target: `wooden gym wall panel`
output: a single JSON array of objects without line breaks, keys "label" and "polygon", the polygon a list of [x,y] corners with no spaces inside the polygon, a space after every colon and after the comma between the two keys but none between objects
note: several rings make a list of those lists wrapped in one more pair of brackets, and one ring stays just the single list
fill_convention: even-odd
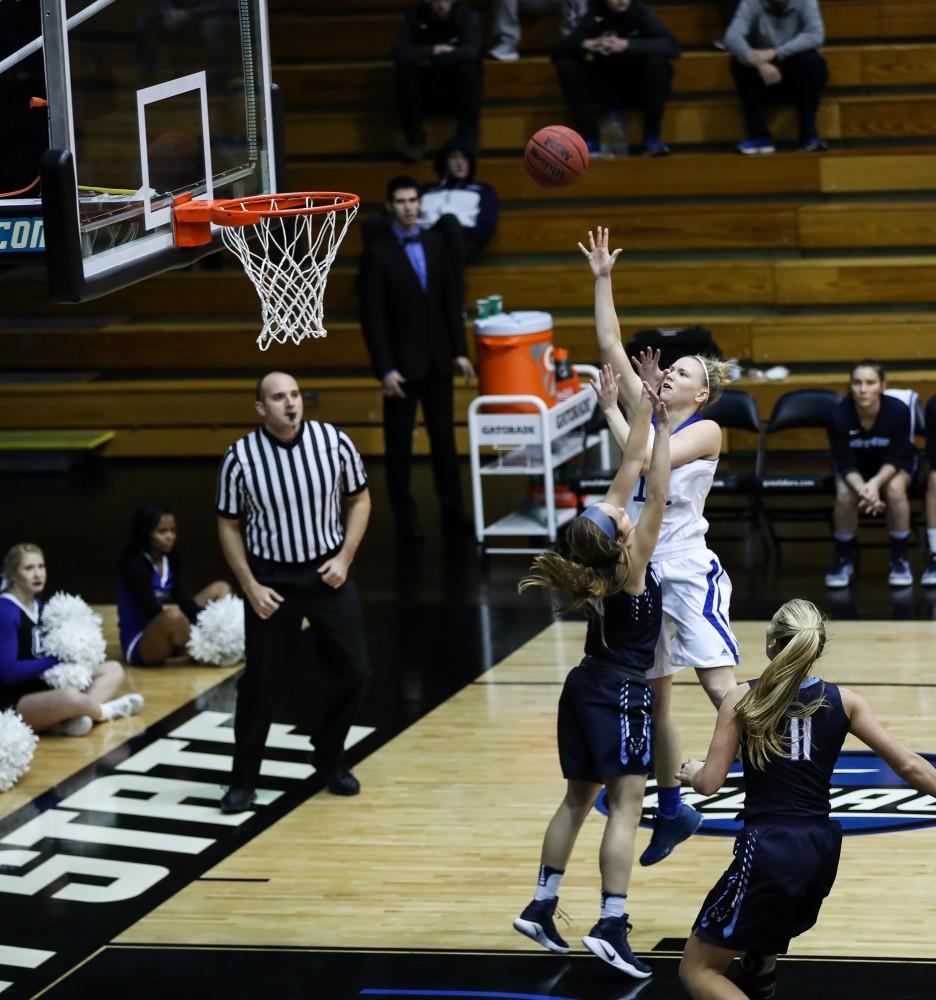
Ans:
[{"label": "wooden gym wall panel", "polygon": [[[827,163],[827,156],[742,157],[733,152],[721,154],[683,154],[662,159],[631,158],[627,161],[593,161],[581,182],[573,187],[546,191],[534,183],[520,166],[520,156],[485,159],[480,178],[493,185],[502,200],[540,200],[547,196],[552,203],[587,198],[654,197],[663,189],[675,196],[706,195],[726,190],[738,195],[819,192],[821,188],[821,173]],[[386,183],[401,168],[395,161],[385,161],[378,163],[344,163],[340,166],[342,181],[365,202],[376,205],[383,203]],[[335,182],[336,165],[332,163],[297,162],[289,165],[291,182],[301,190],[330,190]],[[436,181],[436,176],[429,163],[413,164],[412,176],[422,183]],[[867,169],[860,174],[870,183],[881,176],[877,170]],[[896,169],[904,160],[929,159],[906,154],[894,157]],[[936,157],[934,153],[932,170],[936,171]],[[848,177],[839,182],[846,186]]]},{"label": "wooden gym wall panel", "polygon": [[[287,114],[287,145],[292,156],[381,154],[396,148],[403,142],[396,116],[383,113],[370,113],[351,116],[330,111]],[[734,143],[744,136],[741,110],[732,98],[670,103],[664,121],[663,136],[667,141],[684,144],[721,142]],[[482,113],[480,125],[480,148],[485,149],[522,149],[535,131],[565,117],[562,108],[545,106],[532,108],[487,108]],[[784,105],[771,110],[771,128],[778,140],[794,142],[799,132],[795,109]],[[821,133],[832,140],[841,136],[839,100],[829,98],[819,108],[818,125]],[[438,148],[451,134],[451,121],[446,117],[436,117],[426,121],[427,139],[430,148]],[[629,120],[630,140],[635,144],[640,141],[640,122],[636,116]],[[862,135],[864,117],[857,115],[853,127],[856,135]],[[871,127],[876,127],[877,118],[871,114]],[[927,134],[920,131],[896,134]]]},{"label": "wooden gym wall panel", "polygon": [[884,361],[905,361],[916,359],[923,363],[936,363],[936,318],[900,319],[883,314],[876,317],[844,323],[832,318],[796,324],[778,319],[754,325],[751,330],[751,357],[757,363],[768,365],[806,362],[839,363],[844,369],[858,357],[872,356]]},{"label": "wooden gym wall panel", "polygon": [[163,370],[247,368],[258,374],[275,368],[370,369],[370,363],[363,337],[356,324],[329,323],[327,337],[307,340],[299,348],[291,344],[273,344],[262,353],[256,343],[260,324],[233,323],[212,325],[190,322],[181,317],[161,323],[133,325],[89,323],[86,329],[34,329],[31,324],[29,331],[0,330],[0,368],[103,370]]},{"label": "wooden gym wall panel", "polygon": [[844,139],[861,138],[891,138],[929,136],[936,134],[936,97],[906,95],[898,97],[885,97],[863,98],[842,102],[839,110],[840,122],[840,137]]},{"label": "wooden gym wall panel", "polygon": [[850,304],[936,303],[936,261],[932,258],[893,258],[883,257],[873,261],[779,262],[775,268],[776,305]]},{"label": "wooden gym wall panel", "polygon": [[[394,108],[395,70],[388,56],[387,61],[362,61],[342,64],[339,69],[332,63],[284,63],[274,67],[273,76],[283,93],[286,107],[292,111],[308,108],[366,103],[371,109],[376,101]],[[829,88],[868,86],[919,86],[936,82],[936,46],[921,43],[890,46],[863,45],[826,48],[824,53],[829,69]],[[530,101],[534,99],[558,99],[561,93],[554,64],[547,56],[526,57],[515,63],[490,61],[485,64],[484,93],[486,101],[499,100]],[[673,94],[734,93],[729,57],[719,52],[686,52],[674,65]]]},{"label": "wooden gym wall panel", "polygon": [[805,205],[797,210],[798,245],[804,248],[883,247],[936,247],[936,204],[905,204],[897,203],[889,205],[846,204],[842,205]]},{"label": "wooden gym wall panel", "polygon": [[895,191],[933,190],[936,177],[936,153],[919,151],[911,154],[901,153],[886,153],[882,155],[869,155],[855,151],[846,156],[824,156],[819,159],[820,186],[822,191],[828,193],[856,193],[886,190]]}]

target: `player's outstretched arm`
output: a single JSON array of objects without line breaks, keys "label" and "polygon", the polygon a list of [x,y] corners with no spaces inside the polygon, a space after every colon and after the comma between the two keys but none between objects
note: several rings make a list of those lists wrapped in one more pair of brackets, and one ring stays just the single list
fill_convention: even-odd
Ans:
[{"label": "player's outstretched arm", "polygon": [[850,732],[881,757],[896,774],[921,793],[936,796],[936,769],[923,757],[905,747],[889,733],[876,718],[867,703],[859,695],[847,688],[839,688],[844,708],[850,719]]},{"label": "player's outstretched arm", "polygon": [[645,381],[640,407],[651,407],[655,423],[655,434],[648,468],[646,474],[646,498],[642,512],[634,532],[632,555],[635,565],[647,565],[656,546],[668,496],[671,466],[670,447],[670,423],[666,405],[652,388]]},{"label": "player's outstretched arm", "polygon": [[598,398],[598,406],[605,418],[609,430],[622,453],[626,450],[630,434],[630,427],[619,407],[619,397],[618,384],[621,376],[616,375],[611,364],[604,363],[599,374],[599,381],[590,383]]},{"label": "player's outstretched arm", "polygon": [[[631,498],[642,468],[649,434],[651,407],[648,399],[642,399],[637,406],[626,437],[623,442],[618,438],[623,453],[621,463],[605,497],[605,501],[619,507],[625,506]],[[601,387],[599,391],[599,400],[610,424],[617,414],[621,425],[628,426],[617,407],[617,389],[618,379],[610,364],[604,364],[601,373]]]},{"label": "player's outstretched arm", "polygon": [[621,400],[629,416],[633,415],[634,410],[640,399],[642,383],[632,366],[621,342],[621,330],[614,305],[611,273],[621,249],[608,251],[609,230],[599,226],[595,233],[588,231],[588,247],[579,242],[578,246],[588,261],[595,280],[595,311],[596,331],[602,363],[610,363],[621,378],[619,386]]},{"label": "player's outstretched arm", "polygon": [[715,729],[705,761],[691,760],[684,763],[677,775],[681,783],[704,795],[714,794],[723,784],[733,763],[737,759],[740,742],[740,729],[734,707],[749,689],[747,684],[736,686],[727,693],[719,709]]}]

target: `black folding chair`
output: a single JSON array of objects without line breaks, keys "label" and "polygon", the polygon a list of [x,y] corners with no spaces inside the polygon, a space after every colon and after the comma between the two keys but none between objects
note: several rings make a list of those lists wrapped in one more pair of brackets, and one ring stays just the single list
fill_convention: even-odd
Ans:
[{"label": "black folding chair", "polygon": [[[702,418],[715,420],[723,429],[750,433],[758,437],[751,452],[731,452],[720,460],[705,509],[705,517],[711,523],[738,523],[740,519],[749,522],[744,535],[745,547],[745,565],[749,567],[753,559],[754,541],[762,538],[759,493],[761,453],[759,445],[761,430],[761,421],[757,400],[744,390],[727,389],[718,400],[700,412]],[[727,498],[743,497],[748,502],[744,506],[734,503],[718,502],[723,498]]]},{"label": "black folding chair", "polygon": [[[816,534],[785,534],[781,540],[774,527],[781,522],[793,523],[822,522],[828,527],[830,538],[835,483],[827,450],[819,453],[813,452],[771,450],[768,446],[773,435],[792,430],[813,429],[827,431],[833,411],[841,398],[834,390],[791,390],[777,399],[769,421],[761,436],[759,460],[761,513],[767,534],[779,558],[781,541],[815,541]],[[803,498],[826,498],[822,504],[790,504],[790,499]]]}]

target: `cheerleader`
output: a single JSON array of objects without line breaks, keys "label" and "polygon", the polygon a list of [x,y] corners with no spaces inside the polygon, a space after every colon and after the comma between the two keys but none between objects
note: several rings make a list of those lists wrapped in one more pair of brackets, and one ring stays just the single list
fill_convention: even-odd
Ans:
[{"label": "cheerleader", "polygon": [[133,693],[113,698],[125,678],[123,667],[115,661],[106,661],[93,669],[91,686],[84,692],[73,686],[52,690],[42,679],[42,674],[60,661],[45,654],[39,625],[42,603],[39,596],[46,586],[46,567],[43,552],[37,545],[22,543],[12,547],[5,556],[3,567],[5,589],[0,595],[0,709],[13,707],[36,732],[49,731],[60,735],[85,736],[96,723],[137,714],[145,703],[141,694]]},{"label": "cheerleader", "polygon": [[126,662],[132,665],[162,665],[171,657],[183,654],[198,613],[210,602],[224,597],[233,591],[225,581],[215,581],[193,595],[182,578],[179,556],[176,550],[177,526],[176,518],[166,504],[149,500],[134,512],[130,540],[120,559],[117,601],[120,639]]}]

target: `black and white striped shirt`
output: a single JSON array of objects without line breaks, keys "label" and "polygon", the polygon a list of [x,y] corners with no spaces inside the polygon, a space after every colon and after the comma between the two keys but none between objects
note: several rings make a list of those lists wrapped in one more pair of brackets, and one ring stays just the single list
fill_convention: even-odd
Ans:
[{"label": "black and white striped shirt", "polygon": [[284,563],[304,563],[336,551],[343,542],[342,496],[354,495],[367,487],[367,478],[361,457],[348,436],[331,424],[305,420],[299,433],[287,444],[276,439],[262,426],[232,444],[224,456],[220,471],[216,510],[220,516],[236,519],[246,518],[245,542],[248,552],[256,557]]}]

